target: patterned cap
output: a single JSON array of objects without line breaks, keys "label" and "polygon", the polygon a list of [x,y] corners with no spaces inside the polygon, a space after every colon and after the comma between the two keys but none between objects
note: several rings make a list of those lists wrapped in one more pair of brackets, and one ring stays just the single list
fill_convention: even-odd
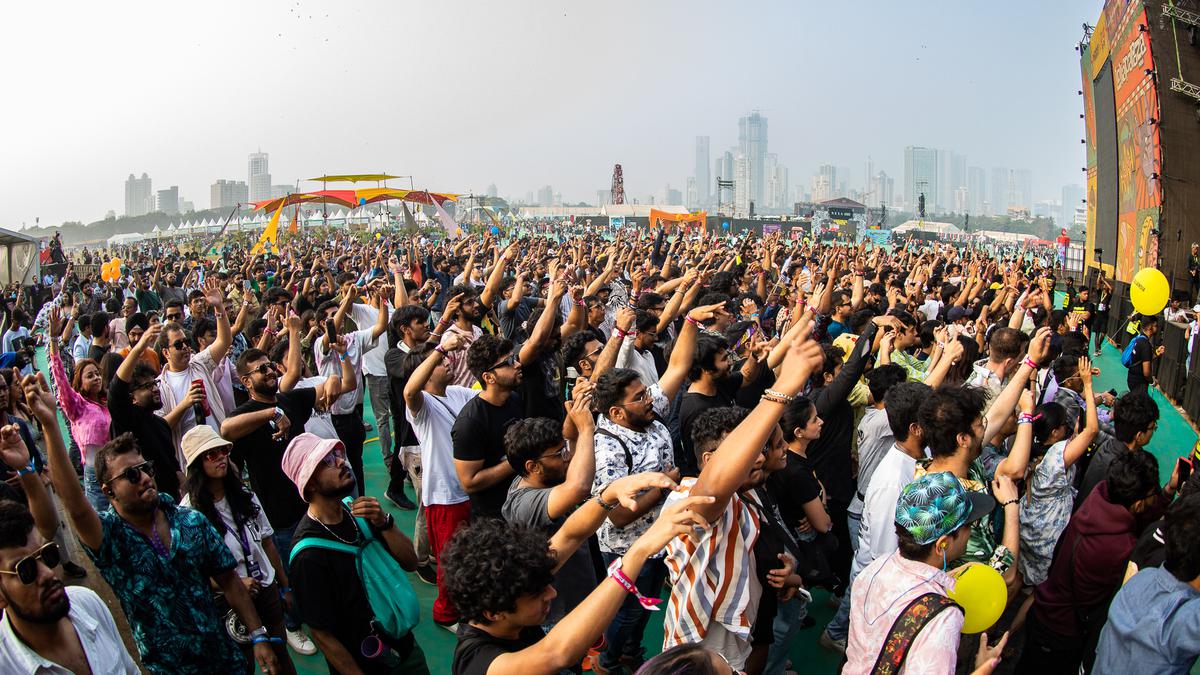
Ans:
[{"label": "patterned cap", "polygon": [[922,476],[905,486],[900,494],[895,513],[895,523],[909,532],[918,544],[924,545],[935,541],[940,537],[951,533],[991,512],[996,502],[989,494],[968,492],[951,472],[941,472]]}]

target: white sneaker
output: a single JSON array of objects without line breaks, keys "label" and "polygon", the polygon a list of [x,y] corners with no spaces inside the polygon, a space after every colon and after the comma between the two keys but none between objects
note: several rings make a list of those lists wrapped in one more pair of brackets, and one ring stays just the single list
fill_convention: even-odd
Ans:
[{"label": "white sneaker", "polygon": [[286,630],[287,642],[290,648],[294,651],[303,655],[312,655],[316,653],[317,649],[314,643],[305,633],[300,630],[290,630]]}]

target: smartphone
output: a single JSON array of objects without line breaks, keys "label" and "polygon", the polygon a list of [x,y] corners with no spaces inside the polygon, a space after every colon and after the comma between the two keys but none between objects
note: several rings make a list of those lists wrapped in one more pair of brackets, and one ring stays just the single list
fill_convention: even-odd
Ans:
[{"label": "smartphone", "polygon": [[337,335],[336,326],[334,321],[332,318],[326,320],[325,327],[326,332],[328,337],[331,342],[335,340]]},{"label": "smartphone", "polygon": [[251,282],[248,280],[243,280],[242,284],[244,293],[245,292],[247,292],[251,290]]},{"label": "smartphone", "polygon": [[1182,486],[1189,478],[1193,468],[1191,461],[1185,457],[1179,457],[1177,461],[1176,471],[1178,475],[1178,481],[1177,486]]}]

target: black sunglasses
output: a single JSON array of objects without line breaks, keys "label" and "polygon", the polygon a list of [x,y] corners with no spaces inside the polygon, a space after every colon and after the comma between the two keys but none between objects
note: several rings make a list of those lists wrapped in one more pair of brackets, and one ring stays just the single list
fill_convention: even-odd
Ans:
[{"label": "black sunglasses", "polygon": [[168,321],[182,321],[184,315],[180,314],[166,314],[164,318]]},{"label": "black sunglasses", "polygon": [[0,574],[11,574],[16,575],[23,585],[31,585],[36,581],[38,574],[38,560],[42,561],[47,567],[53,570],[60,564],[61,558],[58,546],[53,542],[48,542],[30,555],[18,561],[11,570],[0,570]]},{"label": "black sunglasses", "polygon": [[492,371],[505,366],[514,366],[517,362],[517,356],[511,353],[506,359],[488,368],[484,372]]},{"label": "black sunglasses", "polygon": [[266,362],[268,363],[261,364],[256,368],[252,368],[244,374],[248,376],[257,373],[261,375],[266,375],[270,372],[278,372],[276,364],[273,362]]},{"label": "black sunglasses", "polygon": [[188,344],[185,339],[178,339],[173,342],[169,343],[169,346],[178,351],[182,351]]},{"label": "black sunglasses", "polygon": [[145,461],[142,463],[128,467],[119,474],[107,480],[104,484],[108,485],[117,480],[122,478],[131,483],[135,483],[139,481],[143,473],[152,478],[156,475],[152,461]]}]

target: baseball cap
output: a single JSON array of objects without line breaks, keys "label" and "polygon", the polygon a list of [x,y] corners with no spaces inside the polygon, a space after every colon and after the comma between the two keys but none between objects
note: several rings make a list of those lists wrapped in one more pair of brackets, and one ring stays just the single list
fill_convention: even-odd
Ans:
[{"label": "baseball cap", "polygon": [[995,499],[989,494],[967,491],[961,484],[956,476],[948,471],[921,476],[904,487],[899,497],[895,513],[895,523],[909,532],[920,545],[928,544],[988,514],[994,509]]},{"label": "baseball cap", "polygon": [[947,320],[949,323],[953,323],[965,318],[968,318],[969,312],[964,308],[955,306],[949,309],[947,313]]},{"label": "baseball cap", "polygon": [[218,448],[232,446],[231,442],[223,438],[207,424],[200,424],[186,432],[181,439],[181,446],[185,461],[185,468],[189,467],[209,450]]},{"label": "baseball cap", "polygon": [[848,361],[857,343],[859,336],[848,333],[843,333],[832,341],[832,346],[838,347],[843,350],[843,362]]}]

